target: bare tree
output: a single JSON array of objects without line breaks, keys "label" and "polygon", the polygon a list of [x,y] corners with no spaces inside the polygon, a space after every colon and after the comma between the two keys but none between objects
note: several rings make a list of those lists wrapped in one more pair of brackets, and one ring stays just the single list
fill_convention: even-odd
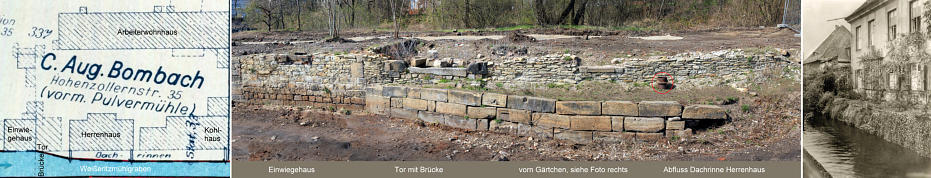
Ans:
[{"label": "bare tree", "polygon": [[356,8],[357,1],[355,0],[343,0],[341,4],[347,7],[348,12],[349,10],[347,17],[346,15],[346,20],[349,27],[351,28],[355,26]]},{"label": "bare tree", "polygon": [[392,15],[392,18],[394,22],[395,31],[394,34],[394,38],[399,38],[399,32],[400,26],[397,19],[398,8],[397,7],[397,3],[389,1]]},{"label": "bare tree", "polygon": [[546,7],[545,2],[544,0],[535,0],[533,5],[534,7],[534,13],[536,17],[537,23],[540,26],[547,26],[549,23],[546,17],[547,11]]},{"label": "bare tree", "polygon": [[273,26],[276,18],[274,12],[275,10],[273,4],[269,1],[258,0],[256,1],[251,1],[249,5],[246,8],[245,13],[250,13],[247,15],[245,20],[252,24],[259,23],[264,25],[268,31],[274,30]]},{"label": "bare tree", "polygon": [[278,9],[277,7],[278,12],[276,24],[277,25],[279,29],[283,29],[285,24],[284,21],[284,4],[285,4],[284,0],[268,0],[275,3],[276,5],[277,3]]},{"label": "bare tree", "polygon": [[586,7],[588,4],[588,0],[582,0],[582,3],[580,7],[573,16],[572,22],[571,20],[572,25],[580,25],[582,20],[584,16],[586,11]]},{"label": "bare tree", "polygon": [[326,2],[327,10],[328,14],[329,34],[332,39],[336,39],[340,38],[339,35],[339,17],[338,19],[339,14],[337,0],[325,0]]},{"label": "bare tree", "polygon": [[305,0],[294,0],[294,3],[297,10],[297,19],[296,17],[297,23],[297,30],[300,31],[302,30],[301,14],[303,7],[303,1]]}]

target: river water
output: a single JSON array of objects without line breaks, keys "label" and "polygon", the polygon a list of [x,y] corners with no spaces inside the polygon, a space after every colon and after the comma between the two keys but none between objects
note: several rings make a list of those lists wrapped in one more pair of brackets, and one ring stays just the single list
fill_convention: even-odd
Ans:
[{"label": "river water", "polygon": [[931,177],[931,159],[920,156],[915,152],[893,143],[886,141],[881,138],[842,122],[834,120],[826,120],[822,118],[817,118],[805,122],[803,138],[804,149],[809,152],[834,178],[855,177]]},{"label": "river water", "polygon": [[31,151],[6,151],[0,153],[0,177],[26,177],[47,176],[51,177],[94,176],[159,176],[163,177],[182,176],[225,177],[230,177],[230,162],[145,162],[111,161],[83,160],[69,159]]}]

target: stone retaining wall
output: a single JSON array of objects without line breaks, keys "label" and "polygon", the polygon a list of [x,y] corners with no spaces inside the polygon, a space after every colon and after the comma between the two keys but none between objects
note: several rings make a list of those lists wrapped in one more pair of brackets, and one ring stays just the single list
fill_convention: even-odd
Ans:
[{"label": "stone retaining wall", "polygon": [[303,104],[308,105],[314,103],[356,104],[361,105],[364,94],[363,90],[365,85],[385,80],[389,74],[383,68],[386,62],[385,57],[374,55],[350,54],[341,55],[321,54],[308,55],[304,54],[260,54],[233,58],[236,65],[233,84],[236,89],[232,90],[234,98],[239,98],[246,101],[260,104],[262,103]]},{"label": "stone retaining wall", "polygon": [[542,138],[552,138],[569,140],[579,143],[590,143],[594,141],[607,142],[617,142],[630,139],[647,140],[659,140],[665,137],[684,136],[692,134],[692,127],[705,120],[722,120],[728,118],[726,110],[718,106],[708,105],[694,105],[686,106],[670,101],[644,101],[639,103],[627,101],[560,101],[545,98],[441,89],[404,87],[400,86],[366,87],[365,109],[372,113],[393,117],[420,120],[431,123],[469,130],[484,130],[503,133],[526,135]]},{"label": "stone retaining wall", "polygon": [[251,87],[245,87],[241,89],[240,100],[237,102],[242,102],[250,104],[284,105],[305,106],[320,106],[334,104],[365,105],[364,90],[354,90],[342,91],[338,93],[334,93],[328,90],[321,90],[317,91],[295,88],[273,88]]},{"label": "stone retaining wall", "polygon": [[[370,112],[395,117],[421,120],[425,122],[472,130],[482,130],[570,140],[581,143],[600,141],[612,142],[628,139],[656,140],[668,137],[689,135],[698,123],[705,120],[719,120],[728,118],[725,110],[717,106],[703,105],[684,106],[675,102],[661,101],[632,102],[628,101],[560,101],[546,98],[440,89],[403,87],[394,85],[433,81],[443,79],[459,79],[485,82],[490,81],[561,83],[577,81],[592,73],[623,76],[614,69],[614,75],[606,69],[594,69],[578,66],[579,58],[568,55],[553,55],[509,63],[484,63],[463,68],[415,68],[411,72],[406,61],[390,60],[383,55],[363,54],[288,54],[263,54],[238,57],[234,63],[238,72],[234,86],[238,86],[234,93],[240,101],[255,104],[297,105],[312,106],[337,104],[363,106]],[[710,68],[718,71],[740,71],[742,67],[734,69]],[[426,80],[423,76],[437,76],[431,80]],[[724,62],[710,62],[714,65],[728,64]],[[656,68],[675,66],[671,63]],[[522,71],[517,74],[507,71]],[[708,61],[696,60],[703,64]]]},{"label": "stone retaining wall", "polygon": [[702,55],[700,56],[684,55],[668,58],[663,58],[656,60],[636,60],[626,61],[621,65],[595,66],[585,66],[580,68],[581,78],[589,78],[595,80],[610,80],[628,82],[650,82],[655,73],[666,72],[677,82],[682,82],[687,83],[689,80],[698,78],[719,76],[725,78],[732,77],[736,75],[742,75],[748,72],[758,72],[768,68],[774,68],[781,69],[793,64],[781,56],[763,55],[746,55],[741,52],[723,51],[716,55]]},{"label": "stone retaining wall", "polygon": [[262,54],[234,57],[233,98],[241,98],[245,91],[238,89],[251,87],[278,90],[295,90],[330,91],[340,97],[342,93],[361,90],[365,87],[380,84],[418,85],[435,84],[444,88],[523,87],[539,84],[577,84],[585,80],[642,83],[650,82],[656,73],[668,72],[676,85],[697,86],[723,85],[728,82],[742,81],[751,73],[757,73],[765,69],[779,69],[799,64],[789,62],[784,56],[760,55],[749,55],[739,50],[726,50],[705,54],[683,54],[646,60],[635,59],[621,60],[612,65],[600,66],[580,66],[580,57],[566,54],[558,54],[535,57],[503,57],[491,59],[481,59],[464,66],[454,67],[421,67],[427,63],[426,59],[392,60],[387,56],[367,52],[344,54],[319,53],[315,54]]}]

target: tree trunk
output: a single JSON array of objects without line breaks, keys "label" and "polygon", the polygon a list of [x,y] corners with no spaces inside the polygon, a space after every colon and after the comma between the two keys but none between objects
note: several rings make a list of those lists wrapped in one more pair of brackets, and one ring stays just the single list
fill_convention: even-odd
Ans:
[{"label": "tree trunk", "polygon": [[334,17],[333,15],[334,29],[334,38],[339,38],[339,13],[340,15],[338,7],[337,0],[332,0],[333,6],[333,11]]},{"label": "tree trunk", "polygon": [[573,18],[572,23],[574,25],[580,25],[585,13],[588,0],[582,0],[582,2],[581,6],[576,12]]},{"label": "tree trunk", "polygon": [[333,37],[334,35],[332,16],[333,15],[331,9],[332,8],[330,4],[329,0],[327,0],[323,3],[327,3],[325,5],[326,9],[327,19],[328,36]]},{"label": "tree trunk", "polygon": [[263,22],[266,26],[268,31],[272,31],[272,23],[274,19],[273,15],[272,14],[272,10],[267,8],[268,7],[262,8],[264,7],[259,7],[259,10],[267,16]]},{"label": "tree trunk", "polygon": [[350,9],[348,24],[350,28],[351,28],[355,26],[354,22],[355,18],[355,16],[356,8],[355,10],[356,5],[355,0],[351,0],[350,2],[349,0],[349,11]]},{"label": "tree trunk", "polygon": [[546,8],[544,0],[535,0],[534,3],[534,9],[538,25],[541,26],[545,26],[549,24],[546,13]]},{"label": "tree trunk", "polygon": [[278,29],[283,29],[284,27],[284,23],[283,19],[284,13],[283,9],[284,2],[282,1],[277,1],[279,7],[278,8],[278,16],[277,23]]},{"label": "tree trunk", "polygon": [[664,9],[666,4],[666,0],[662,0],[659,10],[657,14],[657,19],[662,19],[664,16]]},{"label": "tree trunk", "polygon": [[465,3],[463,9],[464,9],[463,20],[464,24],[466,28],[473,28],[472,21],[471,13],[472,13],[470,0],[465,0]]},{"label": "tree trunk", "polygon": [[302,6],[301,0],[295,0],[295,4],[297,9],[297,31],[301,31],[302,24],[301,20],[301,16]]},{"label": "tree trunk", "polygon": [[330,36],[334,39],[339,38],[338,21],[338,13],[336,4],[336,0],[327,0],[326,3],[328,15],[329,28],[329,32]]},{"label": "tree trunk", "polygon": [[392,14],[392,17],[394,24],[395,27],[394,38],[399,38],[399,28],[400,28],[399,24],[397,20],[397,14],[398,9],[396,3],[392,1],[389,1]]},{"label": "tree trunk", "polygon": [[574,8],[574,7],[576,0],[570,0],[569,4],[567,6],[563,11],[561,14],[554,24],[559,25],[557,24],[562,24]]}]

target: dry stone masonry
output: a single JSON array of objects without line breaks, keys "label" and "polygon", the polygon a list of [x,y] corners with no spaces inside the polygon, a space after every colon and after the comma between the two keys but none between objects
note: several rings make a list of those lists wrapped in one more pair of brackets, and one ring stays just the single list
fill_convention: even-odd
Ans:
[{"label": "dry stone masonry", "polygon": [[[704,120],[723,120],[728,118],[726,110],[718,106],[710,105],[696,105],[684,106],[675,102],[665,101],[645,101],[637,103],[629,101],[560,101],[544,98],[465,91],[441,89],[413,88],[399,86],[367,87],[365,107],[367,111],[392,117],[419,120],[425,122],[469,130],[479,130],[532,136],[542,138],[552,138],[569,140],[577,143],[606,142],[615,142],[632,139],[647,140],[657,140],[669,137],[682,137],[692,134],[693,130],[689,126]],[[498,103],[493,101],[506,101],[506,103]]]},{"label": "dry stone masonry", "polygon": [[[748,54],[741,50],[724,50],[708,53],[686,53],[673,56],[653,57],[649,59],[615,59],[611,65],[599,66],[580,66],[580,57],[567,54],[554,54],[537,57],[503,57],[492,59],[481,58],[467,64],[426,59],[392,60],[386,55],[367,52],[344,54],[319,53],[311,54],[298,53],[288,54],[262,54],[234,57],[233,85],[248,88],[295,90],[330,91],[330,95],[346,96],[345,91],[361,91],[364,87],[378,84],[389,85],[415,85],[434,84],[442,88],[471,88],[494,87],[499,83],[503,87],[524,87],[533,85],[560,84],[576,84],[586,80],[634,83],[650,83],[656,73],[665,72],[672,77],[668,79],[678,85],[696,86],[717,85],[727,81],[739,81],[749,73],[755,73],[765,69],[779,69],[795,65],[784,57],[764,54]],[[504,105],[508,101],[491,99],[490,105]],[[244,91],[238,89],[233,91],[234,98],[240,98]],[[533,104],[531,99],[513,104],[520,105]],[[541,108],[551,112],[556,108],[551,108]],[[363,96],[350,95],[359,98]]]},{"label": "dry stone masonry", "polygon": [[421,59],[393,60],[389,56],[372,52],[341,54],[322,53],[260,54],[234,57],[233,62],[233,97],[238,103],[319,106],[346,105],[363,106],[369,112],[394,117],[414,119],[464,129],[509,133],[570,140],[581,143],[600,141],[611,142],[628,139],[652,140],[691,134],[694,125],[705,120],[720,120],[729,117],[722,107],[707,105],[684,106],[676,102],[662,101],[560,101],[546,98],[453,90],[404,86],[431,84],[444,88],[486,87],[490,82],[513,86],[524,86],[534,84],[576,84],[585,80],[636,82],[649,82],[655,73],[668,72],[677,85],[690,82],[696,85],[720,85],[716,84],[697,84],[703,76],[725,78],[770,68],[794,65],[782,56],[762,55],[749,55],[740,50],[726,50],[710,53],[691,53],[648,59],[619,59],[606,66],[580,66],[581,59],[575,55],[557,54],[534,57],[504,57],[474,61],[468,63]]}]

